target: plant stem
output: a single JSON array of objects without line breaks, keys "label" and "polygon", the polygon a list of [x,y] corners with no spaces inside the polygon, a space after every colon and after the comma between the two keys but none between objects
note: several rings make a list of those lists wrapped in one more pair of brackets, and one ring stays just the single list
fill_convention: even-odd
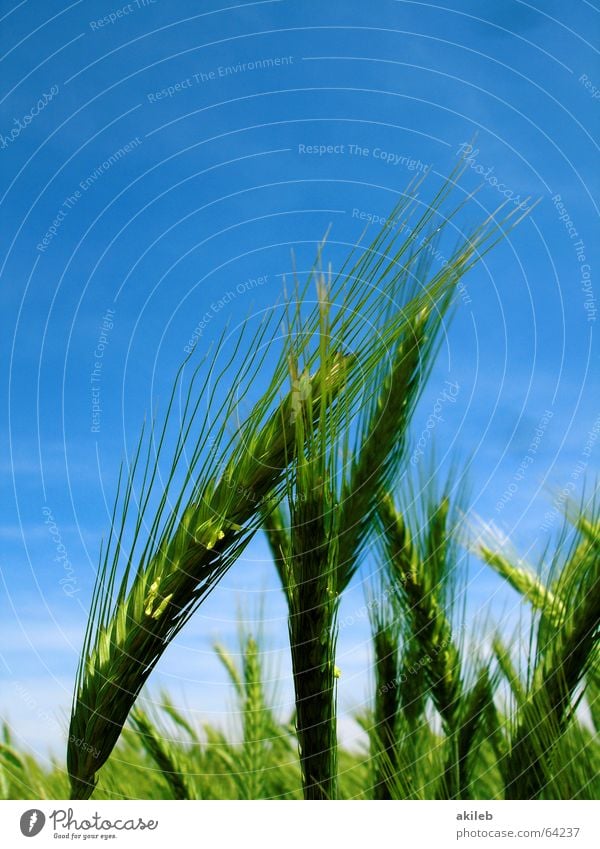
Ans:
[{"label": "plant stem", "polygon": [[335,696],[335,620],[337,605],[335,593],[331,586],[331,567],[326,496],[322,486],[294,502],[291,537],[291,571],[293,578],[289,624],[297,717],[297,729],[305,799],[335,799],[337,795],[337,742]]},{"label": "plant stem", "polygon": [[398,688],[399,648],[392,624],[380,621],[379,627],[373,635],[375,658],[375,675],[376,685],[374,723],[374,749],[373,753],[375,777],[373,790],[375,800],[389,800],[395,797],[394,789],[399,768],[397,730],[400,701],[400,692]]}]

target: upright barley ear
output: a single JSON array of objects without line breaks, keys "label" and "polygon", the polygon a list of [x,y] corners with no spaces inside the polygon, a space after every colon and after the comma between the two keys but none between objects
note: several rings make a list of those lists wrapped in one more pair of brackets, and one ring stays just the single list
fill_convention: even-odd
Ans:
[{"label": "upright barley ear", "polygon": [[[333,510],[337,460],[334,448],[345,409],[344,404],[326,405],[326,399],[314,399],[306,392],[306,411],[295,419],[296,449],[288,480],[287,494],[291,527],[283,540],[283,529],[279,528],[280,568],[289,607],[289,630],[296,705],[296,722],[303,786],[306,799],[335,799],[337,795],[337,773],[335,637],[335,620],[339,601],[335,577],[336,530]],[[334,354],[329,328],[329,303],[323,278],[318,289],[322,326],[321,365],[326,368]],[[322,406],[318,427],[312,431],[309,427],[310,418],[316,413],[315,406]],[[293,381],[297,382],[302,373],[295,358],[290,363]]]},{"label": "upright barley ear", "polygon": [[[322,308],[321,358],[331,357],[331,339],[344,348],[353,345],[365,379],[360,411],[345,399],[341,417],[339,403],[322,414],[312,440],[304,441],[304,432],[298,430],[296,455],[288,479],[289,532],[281,511],[263,511],[263,521],[288,603],[291,646],[305,797],[330,798],[335,792],[335,620],[339,598],[355,574],[382,494],[390,486],[404,459],[407,429],[423,382],[433,360],[437,336],[459,280],[499,238],[499,229],[493,219],[486,220],[452,255],[450,260],[438,273],[432,273],[429,251],[440,228],[430,227],[451,187],[447,183],[410,231],[408,238],[383,230],[355,264],[339,272],[354,286],[357,282],[366,292],[353,315],[346,310],[334,315]],[[335,303],[323,280],[318,280],[319,304],[323,308]],[[452,645],[439,650],[446,657],[445,670],[453,665]],[[300,381],[304,370],[292,361],[293,380]],[[459,684],[450,677],[442,683],[448,693]],[[392,217],[405,213],[404,199]],[[443,642],[444,635],[434,634],[430,638]],[[362,349],[356,347],[356,338],[363,339]],[[446,713],[455,709],[448,703]],[[364,328],[370,329],[364,340]]]},{"label": "upright barley ear", "polygon": [[390,596],[387,585],[383,584],[371,596],[369,605],[373,650],[373,662],[375,689],[373,719],[372,726],[369,730],[371,763],[373,774],[373,793],[376,800],[394,799],[399,779],[400,766],[399,757],[400,742],[398,738],[401,700],[401,629],[398,617],[398,610]]},{"label": "upright barley ear", "polygon": [[592,720],[596,734],[600,736],[600,650],[596,649],[592,658],[586,680],[586,694]]},{"label": "upright barley ear", "polygon": [[239,799],[254,800],[265,798],[267,763],[276,741],[281,737],[281,730],[272,712],[268,706],[268,701],[272,703],[272,695],[266,696],[264,680],[264,662],[259,640],[240,627],[240,653],[241,661],[237,663],[229,652],[221,645],[216,645],[215,649],[235,689],[238,709],[241,719],[242,742],[234,750],[235,756],[231,771]]},{"label": "upright barley ear", "polygon": [[197,792],[188,769],[188,764],[183,761],[181,748],[178,744],[171,742],[165,728],[160,726],[156,717],[152,717],[136,705],[131,714],[131,724],[138,734],[142,746],[164,779],[172,793],[174,799],[181,800],[198,798]]},{"label": "upright barley ear", "polygon": [[379,385],[374,384],[372,397],[368,399],[359,421],[358,436],[352,452],[348,452],[348,466],[341,493],[338,553],[340,585],[347,586],[358,568],[360,554],[370,532],[379,497],[386,492],[398,473],[405,451],[408,428],[415,405],[423,385],[425,373],[430,363],[433,346],[447,303],[432,314],[425,310],[408,324],[386,370],[380,370]]},{"label": "upright barley ear", "polygon": [[[297,729],[305,799],[331,799],[337,796],[336,671],[335,663],[336,619],[340,596],[357,569],[359,551],[376,508],[379,486],[391,474],[403,449],[396,444],[406,429],[419,381],[419,366],[426,367],[425,328],[431,328],[422,310],[383,321],[384,303],[376,325],[386,328],[386,344],[375,345],[372,340],[364,347],[365,355],[357,354],[369,400],[366,409],[360,448],[355,463],[349,462],[348,436],[352,407],[347,394],[320,411],[318,427],[311,431],[302,415],[296,417],[296,451],[290,467],[287,492],[289,531],[281,509],[263,510],[263,521],[288,603],[290,638],[296,702]],[[323,276],[318,282],[322,343],[320,347],[321,368],[327,368],[334,354],[329,292]],[[292,382],[301,386],[303,370],[294,358],[290,359]],[[309,420],[323,400],[318,401],[305,392]],[[385,370],[388,344],[395,352],[389,372]]]},{"label": "upright barley ear", "polygon": [[[433,495],[430,482],[414,500],[405,515],[397,510],[390,497],[383,498],[379,511],[380,538],[383,556],[400,609],[404,643],[412,656],[412,674],[421,676],[426,684],[426,691],[439,713],[445,735],[445,760],[437,793],[438,798],[458,798],[469,793],[470,776],[469,767],[471,751],[476,744],[485,716],[493,716],[493,683],[486,666],[482,668],[472,688],[468,690],[465,684],[466,663],[461,657],[460,643],[453,632],[449,610],[456,550],[456,531],[448,497]],[[408,682],[407,692],[414,691],[414,687],[404,673],[400,678],[400,713],[405,714],[402,692]],[[408,517],[412,512],[412,520],[409,528]],[[422,706],[420,693],[417,705]]]},{"label": "upright barley ear", "polygon": [[267,537],[271,554],[283,589],[287,596],[288,588],[287,583],[288,577],[285,564],[289,561],[289,538],[288,523],[280,504],[271,504],[267,502],[261,508],[263,529]]},{"label": "upright barley ear", "polygon": [[258,642],[250,635],[245,644],[243,662],[244,700],[243,709],[244,754],[246,779],[243,785],[244,793],[243,797],[250,800],[264,798],[264,783],[267,755],[268,740],[272,733],[274,724],[271,720],[270,712],[265,703],[261,657]]},{"label": "upright barley ear", "polygon": [[494,696],[498,680],[492,675],[488,664],[484,664],[476,674],[475,682],[462,698],[460,719],[457,734],[459,798],[464,799],[472,798],[470,761],[478,744],[487,738],[497,743],[500,730],[498,718],[494,702]]},{"label": "upright barley ear", "polygon": [[513,663],[510,652],[500,636],[496,635],[492,642],[492,649],[499,668],[504,678],[509,686],[514,700],[517,705],[521,705],[524,703],[526,696],[525,688],[520,679],[519,674]]},{"label": "upright barley ear", "polygon": [[415,639],[420,649],[422,670],[429,684],[431,696],[449,735],[457,729],[459,707],[463,688],[459,652],[453,638],[451,625],[446,612],[446,584],[448,579],[445,546],[447,539],[446,522],[448,514],[448,501],[445,497],[429,511],[430,525],[424,529],[425,545],[420,547],[409,530],[403,517],[394,506],[390,497],[382,501],[379,514],[387,562],[391,571],[397,596]]}]

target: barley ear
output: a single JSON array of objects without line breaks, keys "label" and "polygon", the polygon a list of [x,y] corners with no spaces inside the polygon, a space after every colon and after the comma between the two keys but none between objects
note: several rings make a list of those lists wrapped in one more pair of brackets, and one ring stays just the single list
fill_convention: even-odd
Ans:
[{"label": "barley ear", "polygon": [[[121,505],[122,515],[119,521],[115,507],[114,523],[98,576],[74,696],[67,753],[67,762],[74,798],[88,798],[95,785],[96,775],[111,753],[135,700],[165,649],[242,550],[258,525],[258,508],[262,499],[282,481],[283,473],[295,450],[294,419],[298,400],[290,392],[273,412],[272,405],[280,386],[281,369],[275,369],[278,377],[238,431],[236,444],[222,449],[221,476],[216,477],[206,460],[207,432],[202,426],[199,442],[190,449],[182,485],[174,483],[192,427],[197,424],[198,401],[193,401],[193,383],[189,389],[184,413],[166,486],[153,517],[144,516],[153,486],[157,487],[158,460],[149,451],[156,441],[152,434],[142,474],[142,490],[138,500],[140,515],[130,520],[138,458],[142,455],[142,439],[122,498],[118,491],[116,505]],[[313,398],[334,398],[345,382],[347,357],[339,354],[330,364],[330,374],[314,374],[308,378]],[[239,387],[234,381],[226,401],[225,413],[232,411]],[[133,523],[133,547],[127,552],[122,541]],[[141,539],[142,522],[146,521],[149,537],[145,544]],[[164,444],[170,406],[158,442]],[[124,559],[126,565],[116,591],[117,575]],[[224,427],[217,431],[216,445],[223,442]],[[134,559],[139,558],[132,579]]]},{"label": "barley ear", "polygon": [[413,498],[411,507],[405,511],[406,516],[413,512],[410,530],[404,514],[397,510],[390,495],[383,499],[379,507],[380,546],[402,612],[409,645],[412,639],[418,659],[415,663],[428,684],[428,693],[440,715],[446,738],[447,753],[438,793],[439,798],[455,798],[459,792],[461,783],[460,766],[461,762],[460,739],[464,692],[463,673],[459,648],[454,637],[448,609],[448,600],[454,557],[454,521],[451,517],[449,498],[445,495],[437,496],[430,487],[421,488],[421,495]]},{"label": "barley ear", "polygon": [[536,610],[543,611],[546,618],[555,625],[561,621],[564,615],[564,605],[560,597],[549,589],[540,577],[529,568],[521,564],[517,565],[502,552],[481,544],[478,548],[478,553],[482,559],[513,587],[518,592],[526,598]]},{"label": "barley ear", "polygon": [[394,799],[400,770],[399,755],[400,742],[398,738],[402,687],[400,670],[401,646],[401,630],[398,618],[398,611],[390,597],[389,589],[384,583],[376,590],[372,591],[369,606],[373,651],[373,663],[375,687],[373,721],[370,731],[371,749],[370,753],[373,776],[373,795],[376,800]]},{"label": "barley ear", "polygon": [[564,603],[564,616],[556,628],[546,628],[543,612],[539,622],[533,672],[525,699],[516,712],[510,750],[504,765],[506,798],[530,799],[542,797],[551,780],[552,756],[573,718],[577,705],[583,694],[581,685],[587,675],[595,672],[600,631],[600,541],[593,530],[598,522],[597,507],[592,516],[576,523],[576,533],[571,556],[567,558],[554,586]]},{"label": "barley ear", "polygon": [[187,771],[187,765],[182,763],[179,747],[170,741],[166,730],[158,725],[156,719],[152,720],[149,714],[136,705],[131,714],[131,724],[138,734],[142,746],[170,789],[174,799],[181,800],[198,798],[194,785]]}]

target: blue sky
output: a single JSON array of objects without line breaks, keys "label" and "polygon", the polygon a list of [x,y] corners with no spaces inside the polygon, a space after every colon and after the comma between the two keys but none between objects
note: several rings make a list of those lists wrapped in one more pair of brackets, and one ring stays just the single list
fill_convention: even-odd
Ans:
[{"label": "blue sky", "polygon": [[[456,225],[467,228],[495,209],[505,195],[540,198],[533,214],[464,281],[467,288],[413,423],[416,442],[447,379],[460,386],[431,436],[442,465],[452,458],[467,470],[473,511],[499,524],[522,550],[539,547],[561,525],[551,501],[566,487],[580,493],[584,472],[592,480],[597,469],[599,417],[597,318],[597,145],[600,86],[597,9],[589,2],[409,2],[405,0],[298,2],[290,0],[224,5],[214,2],[1,2],[0,177],[1,417],[0,640],[3,712],[22,743],[44,753],[63,731],[102,536],[107,531],[119,460],[130,452],[145,412],[164,401],[189,339],[208,312],[200,343],[207,346],[224,325],[275,303],[294,248],[300,272],[309,268],[316,245],[331,224],[326,258],[338,263],[363,230],[362,213],[384,217],[420,166],[429,166],[425,200],[456,165],[460,145],[473,144],[470,166],[456,195],[483,185]],[[283,603],[263,540],[258,536],[170,650],[153,680],[201,717],[226,722],[232,695],[210,649],[215,637],[235,645],[238,605],[252,618],[264,597],[265,631],[283,712],[290,710]],[[360,614],[364,590],[359,580],[343,602],[341,617],[357,617],[340,635],[342,734],[355,738],[349,714],[368,698],[368,631]],[[520,616],[517,598],[474,563],[469,591],[472,617],[488,608],[512,624]],[[244,290],[221,309],[211,306],[237,285]],[[91,382],[99,349],[102,365]]]}]

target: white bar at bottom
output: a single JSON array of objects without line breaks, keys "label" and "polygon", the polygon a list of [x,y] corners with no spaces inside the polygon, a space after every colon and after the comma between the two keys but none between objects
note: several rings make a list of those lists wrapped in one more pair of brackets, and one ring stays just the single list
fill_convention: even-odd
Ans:
[{"label": "white bar at bottom", "polygon": [[598,803],[593,801],[533,802],[512,801],[459,803],[446,801],[396,802],[347,801],[343,802],[258,801],[254,802],[220,801],[49,801],[2,801],[0,805],[0,843],[4,848],[80,845],[127,847],[152,846],[182,849],[193,847],[212,849],[326,849],[388,849],[422,847],[441,849],[448,847],[511,849],[541,847],[571,849],[596,849],[600,844],[598,836]]}]

